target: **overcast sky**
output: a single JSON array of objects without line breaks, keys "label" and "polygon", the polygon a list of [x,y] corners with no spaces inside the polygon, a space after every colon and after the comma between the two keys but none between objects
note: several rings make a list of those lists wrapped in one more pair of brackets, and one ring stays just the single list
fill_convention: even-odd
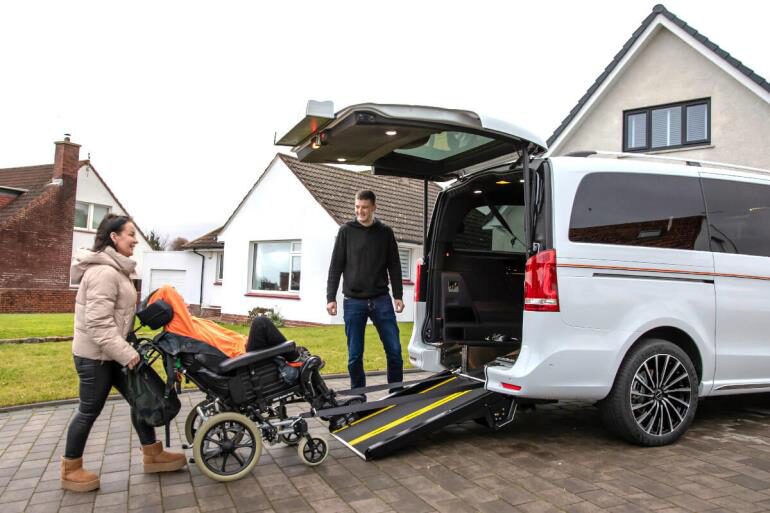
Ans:
[{"label": "overcast sky", "polygon": [[[390,0],[383,2],[270,2],[60,1],[42,2],[27,0],[0,4],[0,168],[53,162],[53,142],[67,132],[91,161],[145,233],[153,228],[171,236],[195,237],[224,223],[277,150],[272,144],[274,133],[286,130],[302,117],[307,99],[334,100],[336,109],[358,102],[414,103],[474,110],[521,125],[547,138],[656,4],[650,1],[556,1],[518,2]],[[770,2],[669,0],[666,7],[759,74],[770,79],[770,54],[767,43]]]}]

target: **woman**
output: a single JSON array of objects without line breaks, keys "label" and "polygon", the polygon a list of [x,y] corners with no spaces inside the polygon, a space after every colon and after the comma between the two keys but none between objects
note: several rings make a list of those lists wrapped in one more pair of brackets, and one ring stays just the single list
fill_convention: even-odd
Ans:
[{"label": "woman", "polygon": [[[100,413],[112,386],[125,396],[126,380],[121,368],[125,366],[131,369],[140,362],[140,356],[125,339],[132,326],[137,296],[132,280],[136,264],[130,258],[137,243],[136,228],[129,217],[109,214],[99,225],[92,251],[82,250],[75,256],[71,270],[72,281],[79,284],[75,308],[75,332],[72,346],[76,371],[79,377],[80,405],[68,428],[65,453],[61,463],[61,485],[63,489],[79,492],[90,491],[99,488],[99,476],[82,468],[82,456],[91,427]],[[184,454],[164,452],[161,442],[156,440],[154,427],[142,422],[132,411],[131,418],[142,445],[144,468],[146,473],[178,470],[187,463]]]}]

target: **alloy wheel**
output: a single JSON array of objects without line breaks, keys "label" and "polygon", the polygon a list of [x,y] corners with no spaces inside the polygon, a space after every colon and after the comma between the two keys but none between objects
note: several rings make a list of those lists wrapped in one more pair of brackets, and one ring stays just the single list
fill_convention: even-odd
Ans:
[{"label": "alloy wheel", "polygon": [[676,430],[685,420],[692,403],[692,384],[686,368],[678,358],[669,354],[655,354],[644,361],[637,370],[631,382],[630,399],[631,411],[638,426],[649,435],[658,436],[666,435]]}]

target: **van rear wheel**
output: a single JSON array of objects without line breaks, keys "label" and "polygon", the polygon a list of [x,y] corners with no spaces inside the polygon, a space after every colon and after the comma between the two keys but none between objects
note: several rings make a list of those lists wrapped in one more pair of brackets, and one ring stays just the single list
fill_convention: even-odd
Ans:
[{"label": "van rear wheel", "polygon": [[604,423],[614,433],[632,443],[643,446],[660,446],[675,442],[688,429],[695,415],[698,398],[698,378],[690,357],[680,348],[673,343],[660,339],[645,339],[629,353],[621,366],[610,394],[602,401],[601,408]]}]

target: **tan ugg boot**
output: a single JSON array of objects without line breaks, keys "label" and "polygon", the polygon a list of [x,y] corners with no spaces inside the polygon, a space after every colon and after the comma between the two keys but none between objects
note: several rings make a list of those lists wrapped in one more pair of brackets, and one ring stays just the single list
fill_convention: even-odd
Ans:
[{"label": "tan ugg boot", "polygon": [[152,444],[142,446],[144,469],[144,473],[153,473],[175,471],[180,469],[186,465],[186,456],[181,453],[173,453],[164,451],[161,441],[159,441]]},{"label": "tan ugg boot", "polygon": [[82,458],[73,459],[69,459],[62,457],[61,462],[61,489],[68,490],[75,492],[87,492],[95,490],[100,487],[100,481],[97,475],[82,468]]}]

